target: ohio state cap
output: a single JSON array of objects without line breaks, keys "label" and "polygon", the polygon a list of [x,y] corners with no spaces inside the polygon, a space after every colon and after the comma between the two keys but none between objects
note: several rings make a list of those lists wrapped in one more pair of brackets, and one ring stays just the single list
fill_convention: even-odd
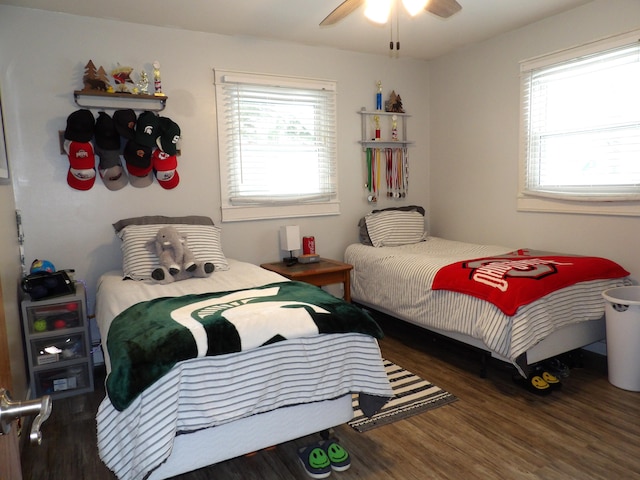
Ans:
[{"label": "ohio state cap", "polygon": [[65,140],[64,145],[64,149],[68,156],[69,162],[69,168],[67,178],[68,184],[73,188],[79,190],[89,190],[95,184],[95,156],[92,144],[88,142],[81,142]]}]

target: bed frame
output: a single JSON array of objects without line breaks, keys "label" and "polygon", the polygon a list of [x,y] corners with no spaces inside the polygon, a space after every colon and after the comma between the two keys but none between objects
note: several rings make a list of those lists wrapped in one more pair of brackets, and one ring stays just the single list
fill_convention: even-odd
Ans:
[{"label": "bed frame", "polygon": [[282,408],[245,418],[226,424],[175,437],[172,453],[162,465],[151,473],[149,480],[164,479],[211,465],[311,434],[324,431],[347,422],[353,418],[352,396],[348,394],[337,399]]},{"label": "bed frame", "polygon": [[[569,352],[603,340],[606,336],[605,317],[598,319],[564,326],[549,335],[525,352],[521,367],[526,367],[561,354]],[[406,322],[425,330],[474,348],[481,352],[481,367],[480,374],[482,378],[486,377],[488,360],[494,358],[504,362],[510,363],[508,359],[492,351],[480,340],[461,333],[442,330],[434,328],[428,328],[409,318],[402,318],[382,307],[354,299],[355,303],[375,314],[382,314],[392,319]]]}]

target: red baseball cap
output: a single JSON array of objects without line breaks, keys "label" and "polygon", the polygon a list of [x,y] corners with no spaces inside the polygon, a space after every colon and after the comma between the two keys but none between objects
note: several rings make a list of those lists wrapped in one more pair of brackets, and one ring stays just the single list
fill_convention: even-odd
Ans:
[{"label": "red baseball cap", "polygon": [[173,189],[179,184],[179,175],[177,171],[177,159],[176,155],[170,155],[158,148],[154,150],[152,157],[153,169],[154,169],[156,178],[161,186],[166,189]]},{"label": "red baseball cap", "polygon": [[70,186],[78,190],[89,190],[94,185],[96,173],[95,170],[95,156],[92,144],[88,142],[79,142],[67,140],[64,143],[64,148],[68,155],[69,161],[69,168],[67,177],[67,181]]}]

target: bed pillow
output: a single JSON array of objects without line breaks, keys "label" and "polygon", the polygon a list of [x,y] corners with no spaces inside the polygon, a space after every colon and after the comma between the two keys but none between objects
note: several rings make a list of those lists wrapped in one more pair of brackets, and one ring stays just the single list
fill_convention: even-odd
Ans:
[{"label": "bed pillow", "polygon": [[[382,212],[395,211],[402,211],[406,212],[411,211],[418,211],[423,217],[425,214],[425,210],[422,206],[412,205],[407,206],[393,207],[371,211],[371,214],[374,214]],[[358,225],[359,229],[359,240],[362,244],[371,246],[373,245],[367,229],[365,218],[366,217],[362,217],[359,221]]]},{"label": "bed pillow", "polygon": [[372,243],[373,247],[392,246],[398,246],[416,243],[424,240],[426,237],[424,222],[424,218],[418,211],[399,211],[395,210],[368,214],[365,218],[366,227]]},{"label": "bed pillow", "polygon": [[[117,234],[122,241],[123,263],[123,277],[138,280],[151,279],[151,272],[160,265],[157,256],[146,249],[146,243],[155,237],[158,229],[169,224],[131,224],[121,228]],[[229,270],[229,266],[221,247],[221,229],[213,225],[185,224],[172,224],[179,232],[187,236],[187,244],[198,261],[214,263],[215,271]]]},{"label": "bed pillow", "polygon": [[129,225],[148,225],[171,224],[212,225],[213,227],[214,223],[209,217],[203,216],[186,216],[174,217],[156,215],[152,216],[144,216],[122,219],[112,225],[117,233],[125,227]]}]

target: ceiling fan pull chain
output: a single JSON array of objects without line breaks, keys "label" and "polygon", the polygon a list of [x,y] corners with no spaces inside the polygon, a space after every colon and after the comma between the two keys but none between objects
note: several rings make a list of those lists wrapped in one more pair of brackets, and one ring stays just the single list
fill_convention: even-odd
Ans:
[{"label": "ceiling fan pull chain", "polygon": [[396,14],[396,34],[397,38],[396,43],[396,50],[399,51],[400,49],[400,43],[399,36],[400,38],[399,25],[399,17],[398,10],[397,7],[395,12]]}]

